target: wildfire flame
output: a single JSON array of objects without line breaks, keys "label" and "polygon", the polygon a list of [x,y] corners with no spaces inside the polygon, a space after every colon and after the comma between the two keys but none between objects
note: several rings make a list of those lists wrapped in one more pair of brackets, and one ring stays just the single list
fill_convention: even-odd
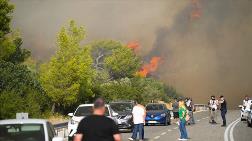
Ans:
[{"label": "wildfire flame", "polygon": [[128,42],[127,45],[127,47],[131,49],[135,52],[139,49],[140,45],[139,42],[135,41],[131,41],[133,42]]},{"label": "wildfire flame", "polygon": [[157,70],[159,63],[161,58],[159,57],[155,57],[157,56],[153,57],[152,58],[149,64],[146,64],[142,66],[141,70],[137,72],[137,75],[141,77],[146,77],[149,73],[154,72]]},{"label": "wildfire flame", "polygon": [[191,1],[193,6],[193,10],[191,12],[190,16],[191,20],[193,20],[200,19],[202,15],[202,11],[200,7],[200,3],[199,0],[193,0]]}]

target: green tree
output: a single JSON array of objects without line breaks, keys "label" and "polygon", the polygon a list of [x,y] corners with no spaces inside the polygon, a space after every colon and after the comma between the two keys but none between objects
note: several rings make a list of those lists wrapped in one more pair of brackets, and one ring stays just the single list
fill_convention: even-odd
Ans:
[{"label": "green tree", "polygon": [[112,55],[113,50],[119,48],[123,47],[123,46],[120,42],[111,40],[103,40],[99,41],[95,41],[90,43],[89,45],[91,50],[91,54],[94,61],[93,63],[93,67],[96,71],[97,75],[95,80],[97,81],[94,83],[99,85],[101,84],[109,81],[112,80],[111,76],[109,75],[109,71],[106,69],[104,59],[105,61],[105,58]]},{"label": "green tree", "polygon": [[1,6],[0,11],[0,38],[3,38],[3,36],[9,33],[10,33],[10,24],[12,16],[11,13],[13,13],[14,6],[10,4],[9,5],[9,0],[0,0],[0,8]]},{"label": "green tree", "polygon": [[29,70],[26,66],[21,64],[31,55],[29,51],[21,48],[22,40],[18,33],[19,32],[13,32],[10,27],[11,15],[13,11],[14,7],[13,5],[9,4],[9,0],[0,0],[0,61],[0,106],[0,119],[11,118],[15,117],[16,112],[29,112],[30,116],[34,117],[39,115],[41,111],[45,108],[45,106],[43,99],[47,98],[43,94],[43,90],[39,83],[36,79],[35,75],[31,72]]},{"label": "green tree", "polygon": [[111,55],[106,58],[105,59],[105,66],[109,71],[110,76],[115,79],[123,78],[127,77],[131,78],[134,77],[136,72],[140,69],[141,63],[139,57],[136,56],[133,51],[125,46],[113,50],[112,55]]},{"label": "green tree", "polygon": [[35,78],[33,74],[29,71],[25,65],[15,64],[14,64],[10,62],[0,61],[0,99],[1,103],[0,108],[0,119],[8,118],[12,118],[15,116],[16,112],[29,112],[30,116],[35,117],[33,116],[38,117],[40,110],[44,110],[47,106],[45,100],[46,102],[46,98],[44,94],[43,95],[43,90],[39,83]]},{"label": "green tree", "polygon": [[55,108],[63,106],[62,108],[70,106],[78,101],[77,97],[79,96],[80,88],[84,86],[85,93],[83,94],[87,95],[92,96],[92,81],[95,74],[92,68],[92,58],[90,55],[90,51],[89,47],[81,47],[80,43],[85,37],[85,31],[83,27],[78,27],[73,20],[72,22],[71,20],[69,28],[63,27],[58,35],[57,42],[58,50],[48,63],[42,65],[41,70],[40,79],[43,86],[47,94],[51,99],[53,104],[52,108],[52,112],[54,112]]}]

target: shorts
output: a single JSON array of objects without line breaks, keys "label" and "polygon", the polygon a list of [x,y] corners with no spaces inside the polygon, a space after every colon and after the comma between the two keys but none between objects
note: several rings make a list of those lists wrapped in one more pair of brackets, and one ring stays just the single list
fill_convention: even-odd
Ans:
[{"label": "shorts", "polygon": [[173,112],[173,117],[175,118],[179,118],[179,112]]}]

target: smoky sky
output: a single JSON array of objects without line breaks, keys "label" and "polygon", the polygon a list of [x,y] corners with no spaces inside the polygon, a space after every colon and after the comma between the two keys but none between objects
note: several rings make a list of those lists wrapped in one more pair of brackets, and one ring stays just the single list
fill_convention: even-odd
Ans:
[{"label": "smoky sky", "polygon": [[155,76],[166,83],[172,85],[181,93],[186,96],[192,97],[196,103],[206,103],[210,95],[224,95],[231,106],[237,105],[246,94],[251,96],[252,90],[252,68],[251,64],[252,56],[252,0],[196,0],[197,6],[201,13],[200,17],[193,19],[190,16],[191,12],[196,9],[193,0],[11,0],[16,6],[13,17],[13,25],[14,29],[18,29],[23,37],[24,47],[32,50],[33,57],[39,60],[48,60],[54,52],[56,48],[55,41],[57,33],[63,25],[67,25],[68,21],[72,19],[76,21],[78,25],[84,25],[87,30],[87,37],[86,42],[103,39],[110,39],[119,40],[125,43],[132,41],[138,41],[141,45],[139,55],[148,58],[155,56],[161,56],[162,59],[161,64]]}]

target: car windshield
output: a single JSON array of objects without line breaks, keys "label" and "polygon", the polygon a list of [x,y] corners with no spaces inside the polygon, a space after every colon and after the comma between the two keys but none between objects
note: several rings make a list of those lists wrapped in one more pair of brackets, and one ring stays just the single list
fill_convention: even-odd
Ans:
[{"label": "car windshield", "polygon": [[[92,115],[93,111],[93,106],[81,106],[80,108],[79,106],[74,115],[75,116],[87,116]],[[107,106],[106,109],[105,116],[109,116],[109,112]]]},{"label": "car windshield", "polygon": [[160,104],[149,104],[151,105],[147,105],[146,108],[147,111],[160,110],[164,110],[164,106]]},{"label": "car windshield", "polygon": [[4,125],[0,125],[0,141],[45,141],[45,137],[43,125],[41,124],[6,124]]},{"label": "car windshield", "polygon": [[110,105],[112,109],[116,112],[123,112],[132,111],[133,105],[130,103],[111,103]]}]

